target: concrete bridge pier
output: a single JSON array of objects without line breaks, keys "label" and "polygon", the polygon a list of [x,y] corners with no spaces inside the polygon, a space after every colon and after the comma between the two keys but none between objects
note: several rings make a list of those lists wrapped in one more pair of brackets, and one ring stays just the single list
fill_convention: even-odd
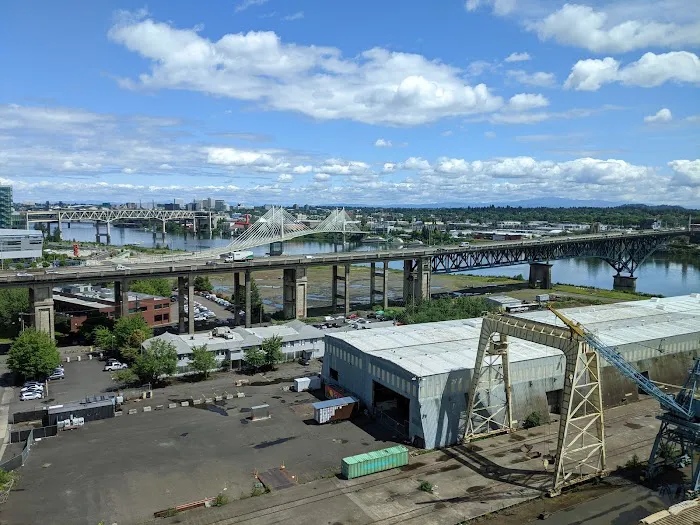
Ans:
[{"label": "concrete bridge pier", "polygon": [[129,288],[129,280],[125,279],[114,281],[114,296],[115,304],[114,317],[119,318],[127,316],[129,313],[129,300],[128,296]]},{"label": "concrete bridge pier", "polygon": [[234,308],[234,325],[237,326],[240,324],[240,312],[241,308],[240,299],[240,288],[241,284],[240,279],[240,272],[234,272],[234,283],[233,290],[232,301]]},{"label": "concrete bridge pier", "polygon": [[[342,298],[344,305],[344,315],[348,316],[350,312],[350,290],[349,286],[350,282],[350,264],[344,264],[344,274],[341,276],[338,271],[338,265],[333,266],[332,298],[334,311],[338,305],[338,298]],[[338,283],[339,281],[343,282],[343,294],[339,293],[338,288],[339,288]]]},{"label": "concrete bridge pier", "polygon": [[279,256],[283,254],[284,250],[284,242],[282,241],[275,241],[269,244],[269,255],[272,256]]},{"label": "concrete bridge pier", "polygon": [[[382,296],[382,306],[385,311],[388,307],[388,271],[388,261],[383,261],[383,270],[379,272],[376,271],[376,263],[370,263],[370,307],[372,307],[376,304],[375,300],[377,295]],[[376,287],[376,278],[379,277],[382,281],[382,287],[380,291]]]},{"label": "concrete bridge pier", "polygon": [[179,276],[178,279],[178,333],[181,334],[185,333],[185,304],[184,300],[185,298],[185,291],[187,283],[187,279],[183,276]]},{"label": "concrete bridge pier", "polygon": [[627,291],[632,292],[636,291],[636,282],[637,278],[633,276],[626,276],[619,274],[613,275],[613,289],[620,291]]},{"label": "concrete bridge pier", "polygon": [[305,266],[283,270],[283,312],[285,319],[298,319],[307,317],[307,302],[308,280]]},{"label": "concrete bridge pier", "polygon": [[187,277],[187,288],[186,286],[188,301],[187,313],[188,323],[188,334],[191,335],[195,333],[195,319],[194,321],[195,314],[194,310],[195,306],[194,280],[195,278],[194,274],[189,274]]},{"label": "concrete bridge pier", "polygon": [[252,273],[250,269],[246,269],[245,272],[244,286],[245,302],[245,327],[248,328],[252,327],[252,308],[251,283]]},{"label": "concrete bridge pier", "polygon": [[106,232],[100,232],[100,222],[96,220],[95,225],[96,233],[95,237],[96,239],[96,243],[100,243],[102,238],[102,237],[106,237],[106,244],[110,245],[111,241],[111,236],[110,221],[106,221]]},{"label": "concrete bridge pier", "polygon": [[552,264],[546,263],[530,263],[529,280],[529,287],[533,288],[550,289],[552,284],[551,271]]},{"label": "concrete bridge pier", "polygon": [[29,309],[31,320],[31,325],[38,331],[47,332],[53,341],[55,339],[54,320],[55,322],[54,305],[51,283],[44,285],[35,285],[29,287]]},{"label": "concrete bridge pier", "polygon": [[414,305],[424,300],[430,300],[431,292],[431,265],[430,258],[419,258],[414,260],[408,260],[404,261],[404,272],[403,295],[405,306]]}]

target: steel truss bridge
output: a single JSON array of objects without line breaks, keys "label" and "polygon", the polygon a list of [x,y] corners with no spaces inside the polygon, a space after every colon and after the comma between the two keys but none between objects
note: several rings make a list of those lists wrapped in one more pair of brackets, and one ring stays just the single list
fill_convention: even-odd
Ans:
[{"label": "steel truss bridge", "polygon": [[43,211],[30,211],[26,213],[26,223],[51,222],[76,222],[80,221],[93,222],[103,222],[107,223],[122,220],[159,220],[163,221],[202,218],[208,218],[212,212],[180,210],[142,209],[105,209],[87,210],[58,209]]},{"label": "steel truss bridge", "polygon": [[481,245],[474,245],[468,248],[437,249],[431,256],[431,273],[450,273],[492,267],[497,267],[583,257],[599,258],[608,263],[618,274],[625,272],[633,276],[638,267],[656,250],[667,243],[674,237],[681,235],[688,235],[688,230],[684,228],[671,230],[587,235],[538,240]]},{"label": "steel truss bridge", "polygon": [[211,259],[220,255],[244,250],[273,243],[287,241],[304,236],[318,233],[365,234],[360,229],[357,221],[352,220],[344,209],[335,209],[322,221],[314,227],[309,226],[292,215],[281,207],[272,207],[248,229],[225,246],[196,252],[181,253],[156,257],[139,257],[137,261],[171,261],[187,259]]}]

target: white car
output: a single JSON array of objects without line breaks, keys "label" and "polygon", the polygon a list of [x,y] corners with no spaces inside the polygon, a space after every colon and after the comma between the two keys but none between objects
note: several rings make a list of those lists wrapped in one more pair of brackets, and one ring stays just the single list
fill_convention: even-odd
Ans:
[{"label": "white car", "polygon": [[42,399],[43,395],[43,393],[38,391],[29,391],[21,393],[20,397],[20,401]]},{"label": "white car", "polygon": [[15,274],[17,275],[15,276],[20,277],[32,277],[32,275],[31,273],[23,272],[19,272]]},{"label": "white car", "polygon": [[114,371],[118,370],[127,369],[128,365],[124,363],[116,362],[108,363],[103,369],[103,371]]},{"label": "white car", "polygon": [[124,265],[120,264],[119,263],[116,267],[116,270],[119,271],[123,271],[130,270],[130,268]]}]

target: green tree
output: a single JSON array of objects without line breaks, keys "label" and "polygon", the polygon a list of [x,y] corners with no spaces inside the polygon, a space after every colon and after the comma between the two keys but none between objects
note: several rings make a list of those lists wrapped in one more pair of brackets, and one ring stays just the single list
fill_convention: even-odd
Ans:
[{"label": "green tree", "polygon": [[7,364],[10,370],[23,379],[42,379],[50,374],[60,363],[60,355],[50,335],[45,332],[30,328],[23,331],[13,343],[9,352]]},{"label": "green tree", "polygon": [[264,364],[272,368],[284,359],[284,355],[281,349],[282,345],[282,337],[277,335],[264,339],[262,342],[262,351],[264,355]]},{"label": "green tree", "polygon": [[132,369],[124,369],[115,371],[112,375],[112,378],[119,383],[124,385],[128,385],[133,384],[137,382],[138,377]]},{"label": "green tree", "polygon": [[92,334],[92,338],[95,345],[96,346],[101,349],[108,352],[114,353],[118,348],[115,335],[108,327],[100,326],[93,330]]},{"label": "green tree", "polygon": [[28,289],[23,288],[0,289],[0,330],[9,335],[15,335],[19,332],[20,324],[19,319],[21,314],[28,311],[29,307],[29,294]]},{"label": "green tree", "polygon": [[257,369],[265,365],[266,360],[265,357],[265,353],[258,347],[250,347],[245,350],[244,355],[244,359],[247,364],[252,368]]},{"label": "green tree", "polygon": [[116,343],[119,348],[131,346],[137,343],[136,346],[140,346],[141,343],[147,339],[153,337],[153,332],[141,314],[125,316],[117,320],[114,326],[114,334],[116,338]]},{"label": "green tree", "polygon": [[191,367],[202,374],[206,379],[209,375],[210,370],[217,368],[217,365],[215,355],[207,349],[207,344],[193,347],[193,356],[190,365]]},{"label": "green tree", "polygon": [[[263,317],[263,302],[257,285],[255,279],[251,277],[251,319],[255,322],[260,321]],[[239,288],[238,298],[232,297],[232,300],[238,304],[241,309],[245,310],[245,300],[244,285]]]},{"label": "green tree", "polygon": [[164,376],[173,375],[177,370],[177,352],[175,346],[170,342],[159,339],[154,339],[143,351],[136,359],[134,364],[133,371],[143,383],[147,382],[156,383]]},{"label": "green tree", "polygon": [[162,297],[170,297],[172,290],[172,284],[169,279],[161,278],[137,280],[130,283],[129,287],[131,291]]},{"label": "green tree", "polygon": [[213,286],[208,276],[196,276],[193,283],[195,290],[200,291],[209,291],[209,292],[213,290]]}]

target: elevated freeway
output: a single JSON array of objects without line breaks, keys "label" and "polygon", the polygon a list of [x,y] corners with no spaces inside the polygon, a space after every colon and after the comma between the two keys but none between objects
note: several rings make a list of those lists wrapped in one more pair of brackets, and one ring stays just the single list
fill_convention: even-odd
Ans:
[{"label": "elevated freeway", "polygon": [[[430,274],[459,272],[491,267],[530,263],[530,285],[544,288],[551,288],[551,261],[576,257],[595,257],[606,261],[616,272],[613,277],[615,288],[634,290],[636,278],[634,274],[639,265],[660,246],[679,235],[688,235],[688,229],[670,230],[581,235],[533,240],[479,243],[466,247],[428,247],[369,252],[348,252],[294,256],[276,256],[228,263],[213,253],[209,259],[155,260],[144,263],[116,263],[20,272],[0,272],[0,288],[29,287],[32,303],[34,324],[42,327],[41,319],[53,323],[52,288],[56,285],[79,282],[115,282],[115,296],[123,315],[128,314],[128,301],[123,301],[131,280],[150,278],[177,278],[181,310],[184,304],[185,290],[190,297],[189,305],[193,305],[193,282],[195,276],[207,274],[232,274],[235,289],[243,287],[246,299],[244,308],[246,325],[250,325],[250,278],[255,271],[278,270],[283,272],[285,316],[289,318],[305,317],[307,308],[306,302],[308,283],[306,276],[307,268],[315,266],[332,266],[332,305],[338,307],[338,299],[343,299],[344,312],[349,312],[350,267],[354,264],[370,264],[370,300],[380,297],[385,308],[388,303],[387,291],[388,265],[390,261],[404,261],[404,299],[408,302],[430,299]],[[185,310],[180,312],[180,329],[184,330]],[[189,313],[189,330],[194,331],[193,316]],[[39,312],[51,307],[50,319]],[[377,287],[377,277],[382,285]]]}]

